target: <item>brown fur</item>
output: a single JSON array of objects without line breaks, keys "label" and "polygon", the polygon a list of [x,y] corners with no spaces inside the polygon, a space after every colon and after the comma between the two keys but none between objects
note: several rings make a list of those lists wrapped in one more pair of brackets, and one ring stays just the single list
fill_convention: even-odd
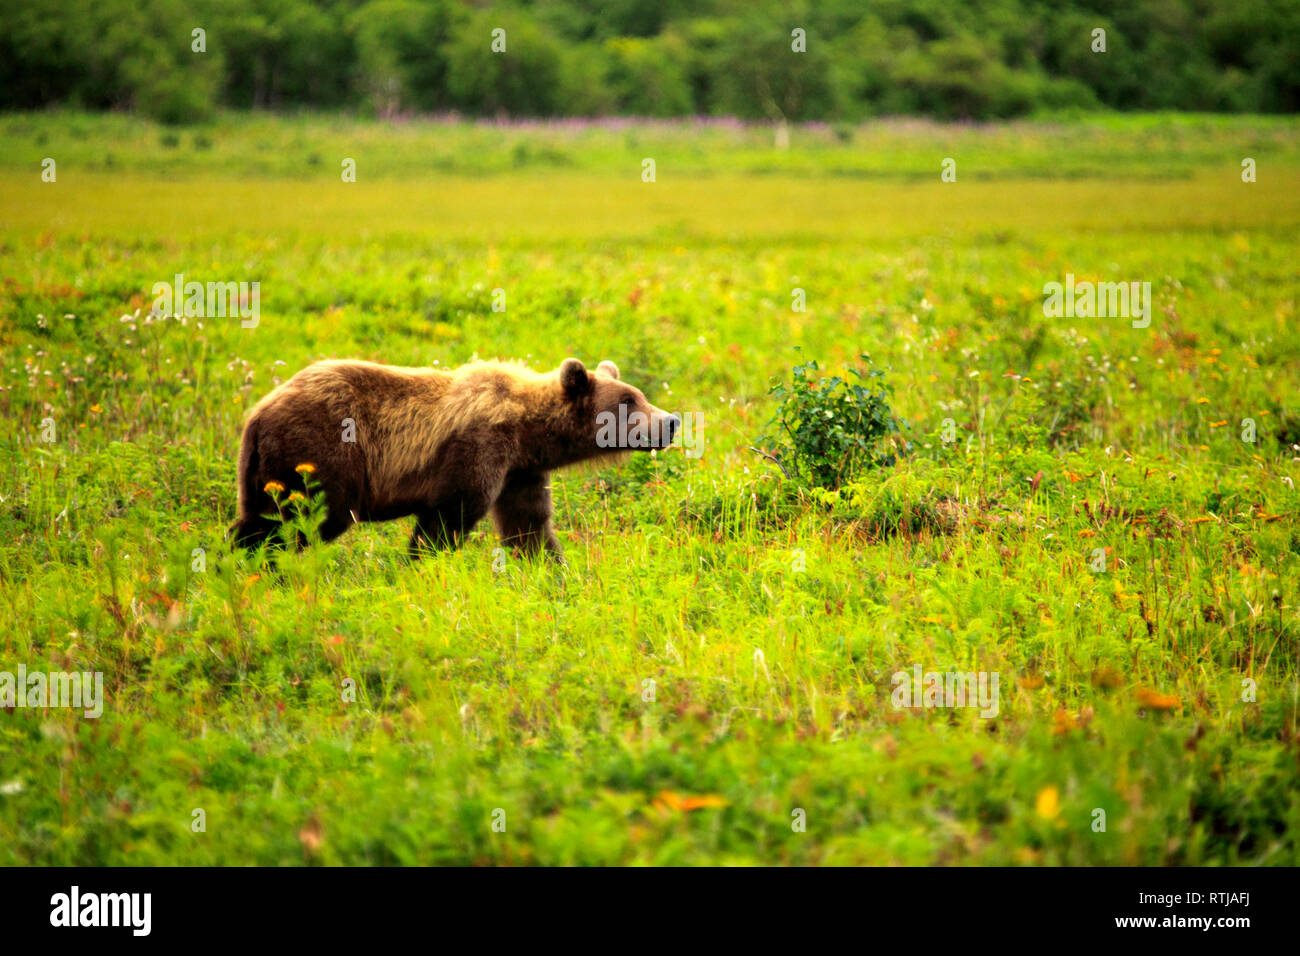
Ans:
[{"label": "brown fur", "polygon": [[[577,359],[567,359],[555,372],[537,373],[518,363],[478,362],[453,370],[395,367],[360,361],[323,361],[310,366],[260,400],[246,419],[239,459],[239,519],[230,530],[238,544],[254,548],[279,528],[274,501],[265,489],[268,482],[279,482],[287,493],[305,488],[296,466],[310,463],[327,502],[322,538],[332,540],[356,522],[416,516],[409,551],[454,547],[490,511],[504,544],[527,554],[544,549],[558,560],[562,553],[551,522],[550,471],[566,466],[620,455],[634,449],[601,447],[597,441],[597,415],[627,403],[629,414],[642,413],[670,438],[679,420],[648,403],[641,392],[619,380],[617,367],[606,361],[591,373]],[[344,420],[354,421],[355,442],[344,441]]]}]

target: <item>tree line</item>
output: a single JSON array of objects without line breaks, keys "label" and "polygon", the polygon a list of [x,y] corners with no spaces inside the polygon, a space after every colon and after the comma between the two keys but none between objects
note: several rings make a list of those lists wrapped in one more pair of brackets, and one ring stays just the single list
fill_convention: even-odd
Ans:
[{"label": "tree line", "polygon": [[219,108],[363,110],[382,115],[452,111],[477,116],[707,115],[794,121],[856,121],[879,115],[917,114],[946,119],[992,119],[1048,110],[1083,109],[1293,112],[1300,106],[1300,2],[1293,0],[826,0],[527,0],[493,5],[448,0],[0,0],[0,109],[29,109],[61,104],[90,109],[131,109],[173,124],[202,121]]}]

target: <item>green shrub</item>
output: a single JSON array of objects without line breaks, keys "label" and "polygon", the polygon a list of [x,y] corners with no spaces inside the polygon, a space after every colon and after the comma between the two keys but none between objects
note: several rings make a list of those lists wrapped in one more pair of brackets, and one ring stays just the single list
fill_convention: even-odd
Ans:
[{"label": "green shrub", "polygon": [[790,383],[774,380],[769,392],[780,404],[769,426],[775,433],[765,439],[771,446],[771,456],[789,477],[807,486],[835,489],[871,468],[893,465],[899,450],[907,451],[907,444],[900,435],[904,423],[894,416],[891,405],[892,387],[884,382],[884,373],[871,367],[870,358],[864,353],[859,357],[867,366],[866,370],[850,369],[857,382],[839,376],[815,377],[821,366],[814,360],[795,366]]}]

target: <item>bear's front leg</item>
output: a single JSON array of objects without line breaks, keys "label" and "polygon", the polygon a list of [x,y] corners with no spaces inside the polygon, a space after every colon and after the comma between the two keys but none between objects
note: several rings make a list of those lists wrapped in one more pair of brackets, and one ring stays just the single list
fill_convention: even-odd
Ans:
[{"label": "bear's front leg", "polygon": [[492,509],[494,521],[503,544],[524,555],[534,555],[545,547],[548,557],[563,564],[563,553],[551,521],[552,507],[549,474],[519,471],[508,476],[505,484]]},{"label": "bear's front leg", "polygon": [[408,553],[413,557],[419,557],[423,550],[451,550],[459,547],[465,536],[488,512],[488,497],[475,495],[459,498],[455,501],[417,512],[415,527],[408,545]]}]

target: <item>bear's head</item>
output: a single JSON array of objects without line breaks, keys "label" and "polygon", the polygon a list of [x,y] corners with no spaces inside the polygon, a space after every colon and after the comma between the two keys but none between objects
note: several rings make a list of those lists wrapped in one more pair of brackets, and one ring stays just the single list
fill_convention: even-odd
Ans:
[{"label": "bear's head", "polygon": [[618,367],[611,361],[602,361],[593,373],[577,358],[568,358],[558,368],[557,379],[566,419],[576,431],[573,453],[575,461],[634,451],[646,451],[669,447],[681,426],[681,417],[651,405],[639,389],[621,381]]}]

